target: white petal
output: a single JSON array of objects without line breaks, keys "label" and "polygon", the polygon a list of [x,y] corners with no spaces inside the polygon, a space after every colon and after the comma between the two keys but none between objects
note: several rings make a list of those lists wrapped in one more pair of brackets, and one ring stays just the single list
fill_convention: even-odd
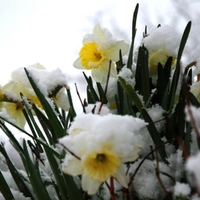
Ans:
[{"label": "white petal", "polygon": [[134,146],[134,150],[127,156],[122,158],[123,163],[124,162],[128,162],[136,160],[139,156],[139,152],[140,152],[142,148],[139,144],[135,144]]},{"label": "white petal", "polygon": [[79,57],[73,64],[74,67],[78,69],[85,69],[82,65],[81,63],[81,59]]},{"label": "white petal", "polygon": [[74,176],[79,175],[83,173],[83,169],[81,163],[81,161],[71,155],[67,155],[65,158],[62,168],[62,171],[67,174],[73,175]]},{"label": "white petal", "polygon": [[[106,62],[105,60],[103,64],[102,62],[102,65],[97,68],[93,68],[92,71],[92,76],[95,80],[96,82],[105,83],[106,83],[107,78],[108,74],[109,65],[109,61],[107,60]],[[116,78],[117,77],[117,73],[114,63],[112,63],[110,74],[110,77]]]},{"label": "white petal", "polygon": [[103,71],[103,74],[101,70],[100,71],[100,66],[99,68],[93,68],[91,74],[92,72],[92,77],[94,78],[96,82],[102,83],[106,83],[107,78],[107,74]]},{"label": "white petal", "polygon": [[128,186],[126,178],[125,169],[123,164],[121,164],[117,171],[113,176],[123,187],[128,188]]},{"label": "white petal", "polygon": [[103,30],[101,28],[99,24],[97,24],[93,29],[93,34],[99,38],[99,39],[103,41],[104,39],[105,41],[105,34]]},{"label": "white petal", "polygon": [[83,174],[82,179],[82,187],[85,192],[86,190],[88,194],[91,195],[95,194],[98,190],[101,184],[101,182],[91,179],[87,176]]},{"label": "white petal", "polygon": [[63,88],[56,94],[56,98],[54,99],[56,103],[58,106],[59,107],[66,111],[70,110],[69,109],[69,105],[67,93],[64,91],[66,91],[65,88]]},{"label": "white petal", "polygon": [[119,61],[119,50],[121,50],[122,54],[122,56],[126,54],[128,51],[129,47],[128,43],[127,45],[124,41],[119,41],[114,43],[107,49],[106,50],[106,57],[112,60],[113,61]]}]

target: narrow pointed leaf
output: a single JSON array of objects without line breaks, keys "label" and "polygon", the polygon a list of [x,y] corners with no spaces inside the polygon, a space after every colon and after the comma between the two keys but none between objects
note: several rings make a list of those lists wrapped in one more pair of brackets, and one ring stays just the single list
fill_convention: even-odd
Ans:
[{"label": "narrow pointed leaf", "polygon": [[29,197],[33,199],[33,197],[27,186],[24,182],[24,181],[21,176],[21,175],[13,164],[5,149],[3,145],[0,145],[0,151],[5,158],[6,160],[7,165],[14,180],[16,184],[19,189],[19,190],[25,197]]},{"label": "narrow pointed leaf", "polygon": [[48,193],[46,189],[43,181],[42,180],[40,173],[33,163],[30,157],[25,140],[23,142],[24,153],[26,160],[27,167],[26,169],[29,176],[30,181],[33,188],[35,194],[38,200],[51,200]]},{"label": "narrow pointed leaf", "polygon": [[139,92],[144,98],[145,103],[147,102],[150,96],[150,82],[149,75],[148,58],[148,52],[146,48],[144,47],[140,47],[138,53],[138,60],[136,68],[136,76],[135,74],[136,82],[135,89],[139,91]]},{"label": "narrow pointed leaf", "polygon": [[154,123],[148,113],[145,109],[142,109],[142,115],[145,121],[146,122],[148,123],[147,128],[155,145],[155,147],[159,147],[158,150],[160,156],[163,162],[167,163],[166,157],[167,157],[165,150],[165,148],[162,140],[161,139],[160,135],[154,124]]},{"label": "narrow pointed leaf", "polygon": [[10,200],[14,199],[14,197],[5,179],[0,169],[0,181],[1,185],[0,186],[0,190],[5,199],[6,200]]},{"label": "narrow pointed leaf", "polygon": [[143,105],[139,97],[138,96],[138,95],[132,86],[128,83],[121,77],[119,75],[118,79],[122,86],[125,92],[127,93],[134,103],[139,111],[141,111],[143,106]]},{"label": "narrow pointed leaf", "polygon": [[55,133],[57,134],[58,138],[59,138],[63,137],[64,133],[64,130],[55,113],[53,110],[53,108],[51,107],[46,99],[39,89],[38,87],[32,78],[26,68],[25,70],[26,74],[35,92],[43,107],[47,115],[50,122],[51,123]]},{"label": "narrow pointed leaf", "polygon": [[178,53],[177,59],[176,66],[174,74],[172,81],[170,92],[170,98],[169,107],[169,111],[171,112],[173,108],[175,96],[177,87],[181,68],[180,66],[180,62],[183,51],[188,38],[191,26],[191,20],[187,25],[184,31],[180,44],[179,48]]},{"label": "narrow pointed leaf", "polygon": [[96,93],[96,92],[93,86],[91,77],[88,78],[84,72],[83,73],[83,74],[86,80],[88,85],[87,86],[91,96],[93,99],[94,103],[99,102],[97,101],[101,101],[100,100],[97,94]]},{"label": "narrow pointed leaf", "polygon": [[127,64],[127,68],[132,69],[133,57],[133,53],[134,43],[136,32],[136,26],[137,16],[139,8],[139,4],[137,3],[133,14],[132,27],[132,39],[130,48],[128,58]]}]

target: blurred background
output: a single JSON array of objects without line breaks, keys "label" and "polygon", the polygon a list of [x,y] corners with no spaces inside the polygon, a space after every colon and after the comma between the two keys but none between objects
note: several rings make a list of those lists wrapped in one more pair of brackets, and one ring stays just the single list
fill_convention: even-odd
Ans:
[{"label": "blurred background", "polygon": [[75,0],[71,1],[63,0],[0,0],[0,84],[3,85],[9,81],[11,72],[16,68],[23,67],[37,63],[44,65],[48,69],[60,68],[63,72],[67,74],[69,83],[72,89],[74,88],[74,83],[78,83],[78,88],[82,91],[85,85],[81,70],[74,69],[73,64],[78,55],[79,51],[82,46],[82,40],[84,35],[92,32],[93,27],[97,23],[111,31],[115,38],[119,39],[123,39],[130,44],[131,38],[131,32],[132,16],[136,3],[139,3],[139,11],[137,23],[137,30],[135,47],[140,44],[145,25],[147,25],[149,31],[154,28],[159,24],[163,25],[168,24],[182,33],[188,21],[192,20],[192,28],[186,49],[184,53],[184,60],[186,63],[193,60],[193,53],[198,56],[198,47],[200,43],[199,33],[200,29],[200,22],[199,24],[200,13],[199,9],[200,1],[196,0],[153,0],[149,1],[143,0],[136,1],[130,0],[103,0],[99,1],[85,0]]}]

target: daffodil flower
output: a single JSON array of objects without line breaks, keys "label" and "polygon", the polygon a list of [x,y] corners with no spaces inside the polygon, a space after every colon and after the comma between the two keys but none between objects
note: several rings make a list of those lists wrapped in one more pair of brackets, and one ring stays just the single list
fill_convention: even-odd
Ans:
[{"label": "daffodil flower", "polygon": [[119,50],[121,50],[122,54],[122,56],[126,54],[128,50],[129,46],[123,41],[117,41],[113,39],[111,33],[106,29],[102,30],[99,24],[98,24],[94,27],[92,35],[90,34],[86,35],[83,41],[83,46],[80,51],[79,53],[79,57],[73,64],[75,68],[82,69],[91,70],[92,76],[94,80],[101,83],[105,83],[107,78],[110,60],[111,62],[112,60],[111,65],[110,76],[112,77],[116,77],[117,75],[116,65],[115,62],[119,61]]},{"label": "daffodil flower", "polygon": [[174,28],[169,26],[162,26],[154,30],[148,35],[143,39],[142,43],[147,49],[149,53],[149,63],[148,61],[151,76],[157,75],[157,67],[159,62],[163,67],[165,67],[164,66],[166,62],[169,57],[172,57],[172,67],[176,66],[175,65],[177,54],[178,49],[180,42],[180,38],[181,40],[180,34],[176,32]]},{"label": "daffodil flower", "polygon": [[16,103],[8,102],[4,102],[1,104],[1,108],[5,109],[7,114],[8,114],[9,118],[15,122],[15,124],[21,128],[24,128],[26,121],[22,110],[23,108],[23,104],[20,102],[14,102]]},{"label": "daffodil flower", "polygon": [[70,153],[67,153],[63,164],[63,172],[74,176],[78,175],[82,175],[82,188],[91,195],[96,193],[101,184],[106,181],[111,177],[115,178],[123,187],[128,188],[127,179],[125,173],[124,162],[133,161],[138,158],[138,154],[141,149],[141,144],[142,138],[137,132],[147,124],[143,120],[129,116],[122,116],[109,114],[107,115],[82,114],[77,116],[68,131],[69,135],[59,140],[60,143],[68,149]]}]

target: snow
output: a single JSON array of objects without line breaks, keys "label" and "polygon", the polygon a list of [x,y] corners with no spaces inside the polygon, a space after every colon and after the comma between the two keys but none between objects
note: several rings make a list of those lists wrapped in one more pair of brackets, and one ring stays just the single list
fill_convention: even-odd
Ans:
[{"label": "snow", "polygon": [[36,83],[40,90],[43,94],[45,96],[47,96],[52,93],[52,92],[56,87],[61,85],[69,87],[67,83],[67,78],[65,74],[58,68],[56,69],[51,71],[44,69],[36,70],[38,69],[32,69],[28,71],[33,79],[35,83]]},{"label": "snow", "polygon": [[200,187],[200,171],[199,167],[196,167],[200,165],[200,153],[199,151],[196,155],[192,156],[189,157],[186,163],[186,170],[188,175],[188,179],[194,187],[195,186]]},{"label": "snow", "polygon": [[135,83],[135,79],[134,79],[132,71],[126,67],[123,67],[121,71],[119,72],[118,76],[123,78],[126,82],[127,83],[129,83],[134,89]]},{"label": "snow", "polygon": [[148,33],[147,37],[144,38],[142,42],[147,49],[149,50],[149,54],[151,54],[153,51],[161,49],[164,49],[169,56],[176,57],[178,48],[180,43],[181,36],[177,31],[176,33],[175,28],[168,25],[163,25],[162,27],[156,28],[149,33]]},{"label": "snow", "polygon": [[178,182],[177,181],[174,187],[174,195],[177,196],[186,196],[190,195],[191,191],[191,189],[189,185],[189,184],[182,183]]},{"label": "snow", "polygon": [[169,167],[171,170],[171,172],[172,176],[176,179],[174,180],[180,181],[184,172],[185,169],[184,162],[182,154],[182,151],[179,149],[174,152],[171,152],[171,154],[168,159],[169,163]]},{"label": "snow", "polygon": [[[2,171],[2,173],[12,193],[15,198],[15,200],[31,200],[31,198],[24,197],[24,195],[20,192],[19,191],[19,190],[13,179],[11,174],[9,173],[11,172],[6,171]],[[0,192],[0,200],[4,200],[4,198],[2,194]]]},{"label": "snow", "polygon": [[197,130],[196,134],[199,135],[198,138],[200,135],[199,136],[200,132],[200,122],[199,124],[200,118],[200,108],[195,108],[197,107],[190,105],[192,106],[187,106],[185,107],[186,119],[187,121],[191,122],[191,124],[193,127],[194,129],[196,126]]},{"label": "snow", "polygon": [[103,105],[100,111],[100,114],[99,111],[100,107],[102,103],[100,102],[95,103],[97,104],[90,104],[87,106],[85,108],[86,113],[90,113],[103,115],[107,115],[110,111],[108,107],[104,104]]},{"label": "snow", "polygon": [[[145,160],[134,178],[133,182],[132,182],[134,190],[135,190],[139,197],[139,198],[144,199],[158,199],[162,200],[165,196],[165,194],[161,186],[158,181],[158,178],[156,177],[156,173],[155,169],[156,165],[155,161],[147,160]],[[160,173],[160,177],[164,185],[165,185],[166,189],[170,189],[171,186],[173,182],[170,178]],[[168,166],[167,166],[163,163],[159,162],[159,170],[160,172],[164,172],[170,174],[170,170]],[[132,165],[129,171],[129,176],[131,176],[135,171],[141,161],[141,159],[140,159]]]}]

